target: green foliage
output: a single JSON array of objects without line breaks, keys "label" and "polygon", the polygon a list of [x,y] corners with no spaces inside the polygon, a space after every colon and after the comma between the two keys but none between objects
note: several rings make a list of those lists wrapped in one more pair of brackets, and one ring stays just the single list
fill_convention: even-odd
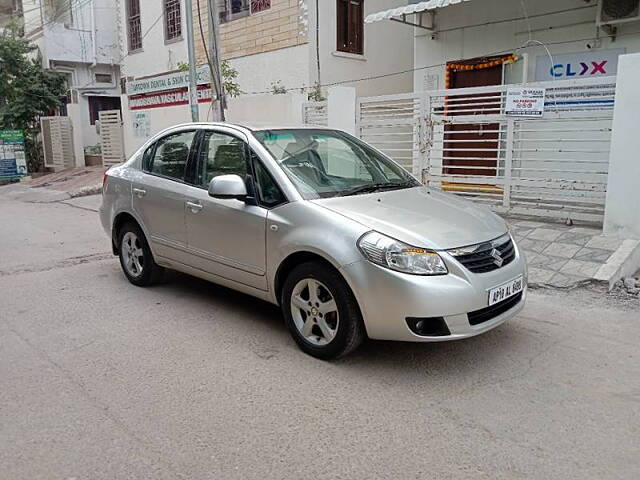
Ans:
[{"label": "green foliage", "polygon": [[281,94],[285,94],[288,92],[287,91],[286,87],[282,84],[280,80],[278,80],[274,82],[271,82],[270,86],[272,94],[277,95]]},{"label": "green foliage", "polygon": [[189,71],[189,64],[185,62],[178,62],[177,66],[177,70],[181,72],[185,72]]},{"label": "green foliage", "polygon": [[66,87],[63,75],[52,71],[43,69],[40,57],[36,52],[36,48],[20,35],[20,29],[11,24],[0,33],[0,129],[15,129],[24,131],[28,157],[31,171],[39,163],[40,149],[37,144],[36,137],[39,130],[38,118],[62,104],[66,93]]},{"label": "green foliage", "polygon": [[226,94],[233,98],[238,97],[241,93],[239,85],[237,82],[238,72],[228,64],[230,63],[226,60],[223,60],[220,64],[223,84],[224,90]]},{"label": "green foliage", "polygon": [[321,85],[317,82],[316,82],[313,87],[310,88],[308,94],[308,99],[311,101],[323,101],[326,99],[325,98],[322,92]]}]

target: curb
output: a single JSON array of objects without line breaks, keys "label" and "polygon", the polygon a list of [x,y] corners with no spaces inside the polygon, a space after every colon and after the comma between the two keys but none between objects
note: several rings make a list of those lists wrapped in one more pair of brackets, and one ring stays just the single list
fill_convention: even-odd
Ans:
[{"label": "curb", "polygon": [[624,278],[631,276],[640,269],[640,240],[630,239],[625,239],[622,244],[609,258],[605,264],[601,266],[594,276],[594,281],[606,284],[610,292],[613,288],[615,283]]}]

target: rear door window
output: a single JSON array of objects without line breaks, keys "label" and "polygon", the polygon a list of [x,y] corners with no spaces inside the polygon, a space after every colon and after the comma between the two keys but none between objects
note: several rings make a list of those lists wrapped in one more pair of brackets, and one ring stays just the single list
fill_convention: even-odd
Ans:
[{"label": "rear door window", "polygon": [[155,145],[152,156],[145,153],[146,167],[147,171],[161,176],[179,180],[183,180],[191,146],[196,132],[194,131],[186,131],[169,135],[159,140]]}]

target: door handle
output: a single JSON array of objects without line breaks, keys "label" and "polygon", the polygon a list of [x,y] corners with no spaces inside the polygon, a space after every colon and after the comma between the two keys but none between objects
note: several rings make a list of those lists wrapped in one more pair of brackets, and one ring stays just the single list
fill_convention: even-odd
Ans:
[{"label": "door handle", "polygon": [[144,197],[146,194],[147,193],[146,190],[137,188],[133,188],[133,193],[140,198]]},{"label": "door handle", "polygon": [[186,202],[186,206],[190,209],[192,213],[196,214],[197,213],[203,209],[203,205],[196,203],[188,201]]}]

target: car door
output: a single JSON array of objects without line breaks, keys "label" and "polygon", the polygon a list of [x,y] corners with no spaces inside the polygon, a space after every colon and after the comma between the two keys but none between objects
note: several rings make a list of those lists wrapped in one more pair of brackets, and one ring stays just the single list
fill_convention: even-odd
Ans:
[{"label": "car door", "polygon": [[[196,168],[194,185],[187,188],[186,199],[186,214],[187,240],[193,266],[210,273],[262,290],[267,290],[265,246],[268,207],[256,197],[256,193],[250,150],[244,138],[241,138],[231,130],[219,129],[203,131],[195,160]],[[218,175],[237,174],[246,180],[249,197],[245,200],[212,198],[208,193],[209,182]],[[272,187],[269,195],[274,196]]]},{"label": "car door", "polygon": [[154,254],[161,261],[162,257],[183,263],[188,259],[185,220],[185,172],[196,132],[195,130],[185,130],[171,133],[157,141],[144,152],[142,170],[132,184],[133,207],[145,229]]}]

